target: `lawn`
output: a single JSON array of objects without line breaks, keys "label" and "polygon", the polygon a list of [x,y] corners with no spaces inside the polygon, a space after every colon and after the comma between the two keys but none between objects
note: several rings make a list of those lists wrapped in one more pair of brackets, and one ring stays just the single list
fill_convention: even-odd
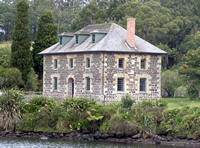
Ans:
[{"label": "lawn", "polygon": [[9,47],[11,46],[11,42],[2,42],[4,43],[0,43],[0,48]]},{"label": "lawn", "polygon": [[168,103],[167,108],[168,109],[173,109],[185,107],[200,107],[200,100],[191,100],[188,98],[163,98],[163,100],[164,100]]}]

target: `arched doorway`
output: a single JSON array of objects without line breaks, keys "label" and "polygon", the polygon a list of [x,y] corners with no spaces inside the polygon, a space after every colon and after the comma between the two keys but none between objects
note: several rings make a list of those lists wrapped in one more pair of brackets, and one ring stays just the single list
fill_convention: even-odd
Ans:
[{"label": "arched doorway", "polygon": [[74,79],[73,78],[69,78],[68,81],[68,96],[73,98],[74,96]]}]

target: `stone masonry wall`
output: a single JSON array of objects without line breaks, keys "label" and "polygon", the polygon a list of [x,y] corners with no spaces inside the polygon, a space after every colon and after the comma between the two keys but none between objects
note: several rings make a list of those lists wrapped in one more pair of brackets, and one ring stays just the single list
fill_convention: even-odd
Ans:
[{"label": "stone masonry wall", "polygon": [[[103,57],[105,57],[104,72],[105,70],[104,78],[105,82],[104,89],[105,98],[106,102],[115,101],[122,99],[120,98],[126,94],[130,94],[133,97],[138,100],[143,99],[156,99],[161,97],[161,56],[151,55],[146,55],[124,54],[118,54],[108,53]],[[139,84],[140,78],[146,78],[147,80],[147,88],[146,92],[140,92],[139,89]],[[117,89],[117,80],[119,77],[123,77],[125,82],[123,83],[125,83],[124,87],[125,87],[123,92],[118,92]],[[124,68],[118,68],[118,59],[120,58],[124,58]],[[146,59],[146,69],[141,69],[140,66],[141,62],[140,64],[141,59]]]},{"label": "stone masonry wall", "polygon": [[[44,67],[43,82],[44,80],[43,89],[43,95],[51,97],[62,98],[72,97],[71,96],[69,92],[69,80],[71,77],[74,81],[74,97],[78,97],[80,96],[88,98],[93,98],[98,99],[103,98],[102,93],[102,57],[103,59],[102,54],[79,54],[77,55],[73,54],[70,54],[66,55],[56,55],[58,56],[46,55],[44,57]],[[57,91],[53,90],[53,77],[58,77],[58,87]],[[90,77],[91,85],[91,89],[90,91],[86,90],[86,77]],[[56,71],[53,66],[53,62],[55,58],[58,60],[58,67]],[[86,60],[89,56],[91,63],[90,68],[86,68]],[[69,67],[69,58],[73,58],[74,67],[72,68]]]},{"label": "stone masonry wall", "polygon": [[[74,97],[79,97],[94,98],[101,102],[105,102],[116,101],[120,100],[125,94],[129,94],[138,100],[146,98],[149,99],[155,99],[161,97],[161,56],[155,55],[143,55],[127,54],[105,53],[93,53],[89,54],[79,54],[57,55],[44,55],[44,71],[43,78],[44,82],[43,89],[43,94],[50,97],[63,98],[71,97],[71,94],[69,92],[69,80],[71,77],[74,81]],[[139,78],[147,78],[147,88],[146,92],[139,92]],[[123,92],[117,92],[117,80],[119,77],[123,77],[125,81],[125,88]],[[53,88],[53,77],[58,77],[58,90],[54,91]],[[90,77],[91,81],[91,90],[89,91],[86,90],[86,77]],[[124,68],[118,68],[118,58],[124,58]],[[146,69],[140,69],[140,62],[144,57],[146,60]],[[74,68],[71,69],[69,66],[69,61],[70,57],[74,59]],[[91,67],[86,69],[86,60],[89,56],[91,63]],[[58,68],[55,70],[53,66],[53,62],[55,58],[58,60]]]}]

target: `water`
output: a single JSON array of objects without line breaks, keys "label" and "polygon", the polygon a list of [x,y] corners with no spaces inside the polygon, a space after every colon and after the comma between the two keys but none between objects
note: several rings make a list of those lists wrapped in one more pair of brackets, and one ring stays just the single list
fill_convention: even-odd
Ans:
[{"label": "water", "polygon": [[0,138],[0,148],[179,148],[181,147],[164,146],[146,145],[128,144],[110,143],[92,142],[77,142],[73,141],[55,140],[45,140],[22,138]]}]

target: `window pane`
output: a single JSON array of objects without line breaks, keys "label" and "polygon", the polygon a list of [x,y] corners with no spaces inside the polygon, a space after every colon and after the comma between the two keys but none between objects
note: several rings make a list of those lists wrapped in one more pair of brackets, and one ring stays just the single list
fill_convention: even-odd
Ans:
[{"label": "window pane", "polygon": [[57,90],[57,77],[54,77],[54,90]]},{"label": "window pane", "polygon": [[92,43],[95,43],[95,34],[92,34]]},{"label": "window pane", "polygon": [[124,91],[124,78],[118,78],[117,90],[120,91]]},{"label": "window pane", "polygon": [[146,78],[140,78],[140,91],[146,91]]},{"label": "window pane", "polygon": [[120,58],[119,61],[119,68],[123,68],[124,66],[124,58]]},{"label": "window pane", "polygon": [[86,90],[90,90],[90,78],[88,77],[86,77]]},{"label": "window pane", "polygon": [[146,59],[142,59],[141,62],[141,69],[145,69],[146,67]]},{"label": "window pane", "polygon": [[60,45],[62,45],[62,36],[60,36]]},{"label": "window pane", "polygon": [[73,59],[71,57],[70,62],[70,68],[73,68]]},{"label": "window pane", "polygon": [[57,69],[57,59],[54,59],[54,69]]},{"label": "window pane", "polygon": [[87,58],[86,63],[86,67],[89,68],[90,66],[90,58]]},{"label": "window pane", "polygon": [[76,37],[76,44],[78,44],[78,35],[74,36]]}]

